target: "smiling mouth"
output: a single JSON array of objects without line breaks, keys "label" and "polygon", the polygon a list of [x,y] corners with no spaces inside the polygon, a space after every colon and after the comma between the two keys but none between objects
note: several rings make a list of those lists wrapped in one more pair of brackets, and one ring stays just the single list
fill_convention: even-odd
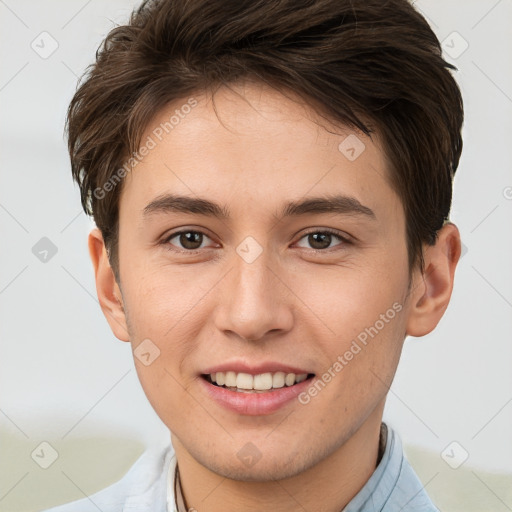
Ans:
[{"label": "smiling mouth", "polygon": [[253,375],[246,373],[238,373],[231,371],[226,372],[219,372],[211,374],[202,374],[201,377],[214,386],[226,389],[231,391],[245,393],[268,393],[286,387],[290,387],[312,378],[316,375],[311,373],[298,374],[279,372],[269,372],[257,375]]}]

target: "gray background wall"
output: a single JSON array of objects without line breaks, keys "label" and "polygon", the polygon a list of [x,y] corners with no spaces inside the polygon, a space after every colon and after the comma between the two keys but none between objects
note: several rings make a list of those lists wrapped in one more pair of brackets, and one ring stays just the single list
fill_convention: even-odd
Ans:
[{"label": "gray background wall", "polygon": [[[119,478],[146,446],[166,440],[169,434],[150,407],[137,380],[129,346],[114,339],[99,308],[85,240],[92,224],[81,211],[77,188],[72,184],[63,133],[64,115],[79,76],[92,60],[99,42],[113,26],[126,20],[135,1],[67,0],[0,0],[1,67],[0,82],[0,156],[0,222],[2,233],[0,256],[0,443],[0,510],[32,510],[85,495]],[[512,510],[512,285],[512,148],[512,102],[511,37],[512,5],[511,0],[424,0],[417,3],[444,45],[447,58],[459,67],[457,75],[465,101],[464,151],[456,180],[452,219],[461,230],[465,251],[457,271],[455,291],[446,315],[433,333],[421,339],[408,338],[387,405],[385,419],[399,431],[419,474],[443,510]],[[59,457],[47,470],[40,467],[52,461],[52,450],[40,442],[49,442]],[[49,250],[47,261],[41,261],[41,249]]]}]

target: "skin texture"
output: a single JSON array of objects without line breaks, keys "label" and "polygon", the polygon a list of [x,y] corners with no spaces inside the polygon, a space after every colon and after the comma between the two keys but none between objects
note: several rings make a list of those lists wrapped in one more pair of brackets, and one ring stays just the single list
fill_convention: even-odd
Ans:
[{"label": "skin texture", "polygon": [[[116,337],[136,347],[148,337],[160,350],[160,356],[147,367],[135,358],[139,379],[151,404],[168,428],[175,448],[187,505],[200,512],[273,510],[285,512],[301,509],[338,512],[358,493],[376,467],[379,431],[386,395],[395,373],[405,336],[423,336],[436,327],[450,300],[455,268],[461,252],[458,228],[448,222],[440,232],[436,245],[424,247],[426,273],[408,272],[404,211],[400,200],[389,184],[389,169],[377,136],[371,139],[349,129],[331,126],[297,98],[258,84],[247,83],[218,89],[214,97],[196,94],[197,105],[160,141],[125,179],[120,200],[119,259],[120,284],[116,283],[99,230],[94,229],[88,238],[100,305]],[[202,389],[199,376],[206,367],[236,359],[255,364],[271,360],[306,369],[318,378],[348,350],[352,341],[396,304],[402,308],[335,377],[305,405],[294,400],[273,414],[254,416],[237,414],[211,402]],[[279,219],[279,213],[286,202],[336,194],[351,196],[374,212],[374,217],[360,214],[317,213]],[[230,218],[220,219],[192,213],[162,212],[144,216],[144,207],[164,193],[206,198],[229,210]],[[361,155],[351,162],[337,147],[349,134],[355,134],[366,146]],[[262,253],[250,264],[240,257],[235,248],[249,235],[262,247]],[[242,464],[236,453],[250,441],[261,452],[261,459],[250,468]],[[149,125],[143,141],[187,99],[164,108]],[[182,229],[204,233],[192,255],[183,237],[168,238]],[[333,237],[322,245],[306,235],[334,229],[349,242]]]}]

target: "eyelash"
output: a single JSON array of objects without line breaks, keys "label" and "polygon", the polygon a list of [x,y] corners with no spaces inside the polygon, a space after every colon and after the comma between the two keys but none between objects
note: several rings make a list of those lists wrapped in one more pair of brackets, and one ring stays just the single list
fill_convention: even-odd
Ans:
[{"label": "eyelash", "polygon": [[337,238],[342,243],[337,246],[329,248],[325,249],[310,249],[311,251],[320,252],[326,252],[334,250],[338,247],[338,250],[342,248],[345,245],[352,244],[348,236],[343,236],[340,232],[327,228],[321,229],[323,230],[314,229],[310,231],[303,234],[299,240],[299,241],[311,234],[328,234],[333,236]]},{"label": "eyelash", "polygon": [[[204,249],[177,249],[171,248],[170,240],[182,234],[189,233],[199,233],[211,239],[207,234],[198,230],[188,229],[175,232],[164,238],[161,243],[169,250],[181,253],[192,254],[196,254],[202,251]],[[342,243],[338,245],[344,246],[352,243],[349,238],[332,229],[326,228],[321,230],[317,229],[304,233],[299,240],[299,241],[311,234],[328,234],[337,238]],[[331,250],[335,249],[336,245],[334,248],[320,249],[308,249],[317,253],[324,252],[328,252]]]}]

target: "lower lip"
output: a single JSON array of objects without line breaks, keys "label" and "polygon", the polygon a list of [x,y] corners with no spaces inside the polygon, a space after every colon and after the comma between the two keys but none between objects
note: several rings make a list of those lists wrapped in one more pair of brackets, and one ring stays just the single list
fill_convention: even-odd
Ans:
[{"label": "lower lip", "polygon": [[217,386],[209,382],[205,378],[199,377],[202,385],[209,396],[220,405],[228,409],[237,413],[251,416],[266,415],[273,413],[293,400],[310,385],[314,377],[311,377],[295,385],[276,389],[272,391],[261,393],[249,393],[234,391]]}]

